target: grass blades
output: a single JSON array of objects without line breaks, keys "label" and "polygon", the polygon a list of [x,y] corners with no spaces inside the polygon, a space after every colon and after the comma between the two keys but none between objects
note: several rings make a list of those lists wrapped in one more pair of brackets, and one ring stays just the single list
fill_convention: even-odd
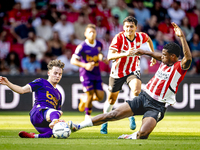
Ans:
[{"label": "grass blades", "polygon": [[[72,150],[123,150],[127,149],[148,150],[160,149],[165,150],[200,150],[200,113],[190,112],[192,113],[172,113],[167,112],[164,119],[160,122],[159,122],[154,130],[151,134],[148,140],[127,140],[117,139],[119,135],[124,134],[130,134],[134,132],[129,129],[129,123],[128,118],[118,121],[108,123],[108,134],[104,135],[100,134],[100,126],[97,126],[83,129],[75,133],[72,133],[68,139],[57,139],[53,138],[47,139],[23,139],[18,136],[19,131],[24,130],[28,132],[35,132],[37,133],[30,122],[28,112],[0,112],[0,150],[62,150],[60,149]],[[76,112],[64,112],[62,119],[67,120],[65,121],[71,120],[75,123],[83,121],[84,117],[84,113]],[[142,116],[135,116],[137,127],[135,131],[139,130],[141,123]],[[102,112],[95,112],[92,115],[94,116]]]}]

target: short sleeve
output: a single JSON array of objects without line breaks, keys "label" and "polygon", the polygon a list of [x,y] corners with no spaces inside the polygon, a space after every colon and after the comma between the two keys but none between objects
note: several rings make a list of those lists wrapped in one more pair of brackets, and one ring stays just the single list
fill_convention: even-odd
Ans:
[{"label": "short sleeve", "polygon": [[113,39],[109,48],[110,49],[117,50],[115,51],[120,51],[121,47],[122,43],[121,45],[122,41],[122,39],[120,35],[121,34],[117,34]]},{"label": "short sleeve", "polygon": [[39,79],[36,79],[28,84],[31,86],[32,90],[32,91],[36,91],[40,88],[42,87],[43,83],[43,82],[42,78],[37,78]]}]

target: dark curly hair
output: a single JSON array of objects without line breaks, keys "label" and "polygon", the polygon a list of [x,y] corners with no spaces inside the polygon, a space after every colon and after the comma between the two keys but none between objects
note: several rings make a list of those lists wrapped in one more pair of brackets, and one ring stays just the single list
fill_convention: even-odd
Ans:
[{"label": "dark curly hair", "polygon": [[169,52],[167,53],[174,54],[178,57],[179,57],[181,50],[180,46],[178,44],[174,43],[169,43],[167,44],[162,48],[165,49]]},{"label": "dark curly hair", "polygon": [[133,16],[130,16],[126,17],[123,21],[123,26],[125,22],[134,22],[135,26],[137,26],[137,22],[136,18],[133,17]]}]

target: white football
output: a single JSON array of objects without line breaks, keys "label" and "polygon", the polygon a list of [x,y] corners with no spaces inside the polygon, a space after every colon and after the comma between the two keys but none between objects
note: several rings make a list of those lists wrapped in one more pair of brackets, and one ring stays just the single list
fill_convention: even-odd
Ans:
[{"label": "white football", "polygon": [[66,124],[66,122],[59,122],[55,124],[53,128],[53,134],[55,138],[60,139],[65,139],[69,137],[71,133],[70,127],[69,129],[67,122]]}]

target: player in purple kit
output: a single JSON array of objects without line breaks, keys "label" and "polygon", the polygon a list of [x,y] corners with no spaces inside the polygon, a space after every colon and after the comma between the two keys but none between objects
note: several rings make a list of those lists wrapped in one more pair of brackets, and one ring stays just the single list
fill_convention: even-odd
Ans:
[{"label": "player in purple kit", "polygon": [[63,71],[64,65],[60,60],[53,60],[51,61],[50,61],[47,67],[48,67],[48,78],[47,80],[40,78],[36,79],[30,83],[29,83],[22,87],[14,84],[12,83],[5,77],[0,76],[0,84],[8,86],[10,89],[17,93],[22,94],[31,92],[35,92],[35,102],[33,107],[31,111],[30,112],[30,118],[31,122],[35,128],[40,134],[30,133],[28,133],[24,131],[19,132],[19,136],[22,138],[48,138],[52,137],[52,129],[54,125],[58,122],[62,121],[64,120],[59,119],[63,113],[61,110],[62,95],[61,94],[56,87],[56,86],[59,82],[61,80]]},{"label": "player in purple kit", "polygon": [[103,58],[103,54],[101,52],[102,48],[102,44],[98,41],[96,39],[96,26],[93,24],[88,24],[85,30],[84,34],[86,38],[84,42],[83,42],[79,45],[77,47],[74,54],[72,56],[71,62],[72,64],[80,67],[79,72],[80,76],[80,80],[82,83],[85,94],[81,96],[79,106],[79,111],[83,112],[85,109],[85,119],[90,118],[90,115],[92,111],[92,101],[94,100],[101,101],[104,97],[104,92],[102,86],[102,82],[101,75],[99,67],[99,61],[103,61],[107,63],[107,61]]}]

